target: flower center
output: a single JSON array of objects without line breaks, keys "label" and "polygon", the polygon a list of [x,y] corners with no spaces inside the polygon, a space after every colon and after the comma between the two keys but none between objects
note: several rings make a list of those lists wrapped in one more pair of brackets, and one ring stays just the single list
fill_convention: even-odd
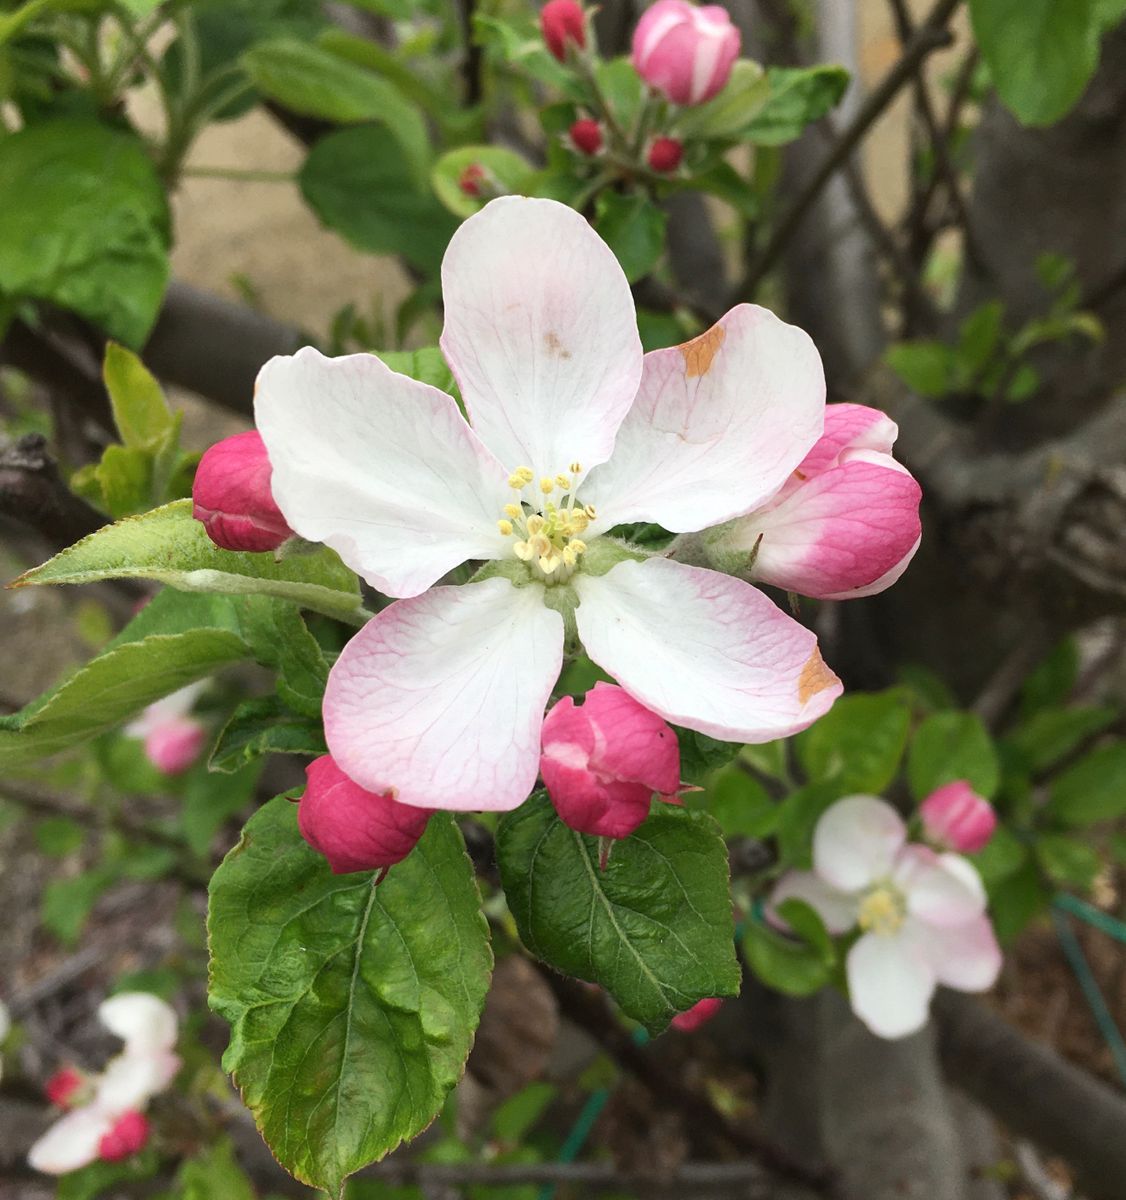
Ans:
[{"label": "flower center", "polygon": [[894,935],[902,926],[906,917],[906,901],[899,889],[888,883],[881,883],[870,889],[861,901],[858,914],[858,925],[862,930],[884,936]]},{"label": "flower center", "polygon": [[534,472],[526,466],[519,467],[509,476],[508,483],[514,494],[512,501],[504,506],[504,517],[497,522],[501,535],[514,537],[512,548],[515,557],[527,564],[535,577],[547,584],[565,583],[576,570],[580,557],[588,547],[580,538],[596,514],[593,506],[577,504],[576,494],[581,465],[576,462],[570,464],[569,472],[535,480]]}]

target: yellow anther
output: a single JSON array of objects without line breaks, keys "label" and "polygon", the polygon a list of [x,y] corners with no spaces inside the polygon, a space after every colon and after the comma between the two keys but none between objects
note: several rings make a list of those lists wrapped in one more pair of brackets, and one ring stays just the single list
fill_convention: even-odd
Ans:
[{"label": "yellow anther", "polygon": [[582,533],[589,526],[590,519],[584,510],[580,509],[571,514],[569,525],[569,533],[574,534]]},{"label": "yellow anther", "polygon": [[572,475],[577,475],[582,471],[582,467],[580,463],[576,461],[569,464],[569,469]]},{"label": "yellow anther", "polygon": [[575,567],[578,556],[572,544],[563,549],[562,554],[562,559],[564,564],[569,567]]},{"label": "yellow anther", "polygon": [[906,906],[902,896],[897,890],[885,885],[874,888],[862,900],[859,906],[857,922],[861,929],[885,936],[897,933],[906,918]]},{"label": "yellow anther", "polygon": [[560,474],[555,477],[555,483],[565,492],[569,491],[572,486],[572,479],[566,475]]},{"label": "yellow anther", "polygon": [[551,553],[552,549],[551,543],[548,538],[541,534],[529,539],[529,545],[533,553],[539,556],[543,556]]},{"label": "yellow anther", "polygon": [[508,487],[516,489],[521,489],[531,482],[534,477],[533,471],[529,468],[525,466],[520,466],[508,477]]},{"label": "yellow anther", "polygon": [[551,494],[555,486],[555,481],[548,477],[541,477],[539,481],[539,485],[541,492],[545,495]]},{"label": "yellow anther", "polygon": [[587,548],[585,543],[579,539],[573,539],[570,543],[569,548],[573,550],[577,556],[585,552]]},{"label": "yellow anther", "polygon": [[545,523],[543,516],[538,514],[534,514],[528,517],[527,523],[527,527],[529,535],[537,535],[543,530]]},{"label": "yellow anther", "polygon": [[514,520],[520,518],[523,514],[523,510],[518,504],[505,504],[503,510],[508,517]]},{"label": "yellow anther", "polygon": [[517,541],[513,546],[513,550],[516,556],[523,561],[529,561],[533,556],[533,552],[527,541]]},{"label": "yellow anther", "polygon": [[545,574],[549,575],[557,569],[561,561],[560,557],[553,549],[552,553],[541,556],[539,560],[539,565],[541,569]]},{"label": "yellow anther", "polygon": [[584,505],[583,511],[589,520],[594,520],[597,514],[594,506],[590,504]]},{"label": "yellow anther", "polygon": [[497,522],[498,531],[504,536],[510,536],[513,532],[513,526],[510,520],[502,519]]}]

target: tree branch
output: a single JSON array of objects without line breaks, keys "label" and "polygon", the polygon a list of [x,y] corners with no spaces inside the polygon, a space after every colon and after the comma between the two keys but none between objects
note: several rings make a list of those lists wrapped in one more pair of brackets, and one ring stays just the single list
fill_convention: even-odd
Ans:
[{"label": "tree branch", "polygon": [[85,501],[70,491],[60,476],[55,461],[48,451],[46,439],[40,434],[27,434],[0,453],[0,513],[30,527],[56,549],[62,549],[104,525],[107,519]]}]

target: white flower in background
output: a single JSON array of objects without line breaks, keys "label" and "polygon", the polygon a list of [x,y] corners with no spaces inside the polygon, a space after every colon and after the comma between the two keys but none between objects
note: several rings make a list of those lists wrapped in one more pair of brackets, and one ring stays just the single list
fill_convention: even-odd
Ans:
[{"label": "white flower in background", "polygon": [[[522,803],[536,782],[544,708],[561,668],[567,627],[632,697],[666,720],[730,742],[763,742],[795,733],[825,713],[842,689],[808,632],[751,585],[729,576],[655,556],[639,561],[602,537],[621,522],[654,522],[674,533],[701,531],[756,509],[780,489],[823,432],[825,384],[819,356],[808,336],[760,307],[740,305],[687,345],[643,354],[628,283],[613,254],[578,213],[552,201],[503,196],[463,223],[450,242],[442,267],[445,322],[441,345],[468,408],[468,424],[449,395],[391,370],[372,354],[327,359],[311,348],[269,362],[260,374],[254,411],[273,469],[271,489],[288,525],[306,540],[326,543],[373,586],[399,600],[379,613],[347,646],[331,672],[324,704],[326,736],[334,760],[361,787],[418,807],[505,810]],[[433,587],[447,572],[472,559],[492,563],[475,583]]]},{"label": "white flower in background", "polygon": [[116,995],[99,1006],[98,1020],[125,1043],[122,1052],[110,1060],[101,1074],[93,1077],[79,1076],[72,1071],[60,1073],[76,1075],[80,1087],[59,1092],[61,1103],[69,1104],[72,1096],[79,1095],[80,1100],[33,1145],[27,1158],[32,1168],[55,1176],[82,1168],[99,1159],[114,1161],[141,1150],[148,1136],[148,1124],[143,1112],[151,1098],[167,1088],[182,1064],[174,1052],[178,1031],[176,1013],[167,1003],[148,993],[135,992]]},{"label": "white flower in background", "polygon": [[894,1039],[918,1031],[927,1021],[930,1001],[938,983],[966,992],[986,991],[997,980],[1002,958],[987,913],[984,889],[976,868],[962,856],[908,843],[906,823],[887,802],[857,795],[834,804],[819,820],[813,837],[813,872],[793,871],[780,879],[769,901],[772,909],[790,897],[805,901],[819,913],[830,933],[843,934],[858,926],[862,934],[847,953],[846,968],[851,1004],[856,1014],[876,1035]]}]

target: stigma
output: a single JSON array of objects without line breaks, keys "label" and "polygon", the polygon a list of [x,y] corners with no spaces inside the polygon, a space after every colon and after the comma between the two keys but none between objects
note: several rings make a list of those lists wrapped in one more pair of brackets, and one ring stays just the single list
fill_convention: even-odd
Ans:
[{"label": "stigma", "polygon": [[899,889],[888,883],[884,883],[871,888],[860,902],[857,923],[862,930],[882,936],[891,936],[898,932],[902,926],[906,917],[906,903],[905,898]]},{"label": "stigma", "polygon": [[515,557],[526,564],[534,577],[549,585],[565,583],[578,567],[580,559],[586,548],[582,535],[596,515],[593,506],[579,504],[576,497],[577,487],[582,468],[578,462],[571,462],[566,472],[538,477],[529,467],[519,466],[509,475],[508,484],[514,494],[496,525],[503,536],[513,538],[512,551]]}]

